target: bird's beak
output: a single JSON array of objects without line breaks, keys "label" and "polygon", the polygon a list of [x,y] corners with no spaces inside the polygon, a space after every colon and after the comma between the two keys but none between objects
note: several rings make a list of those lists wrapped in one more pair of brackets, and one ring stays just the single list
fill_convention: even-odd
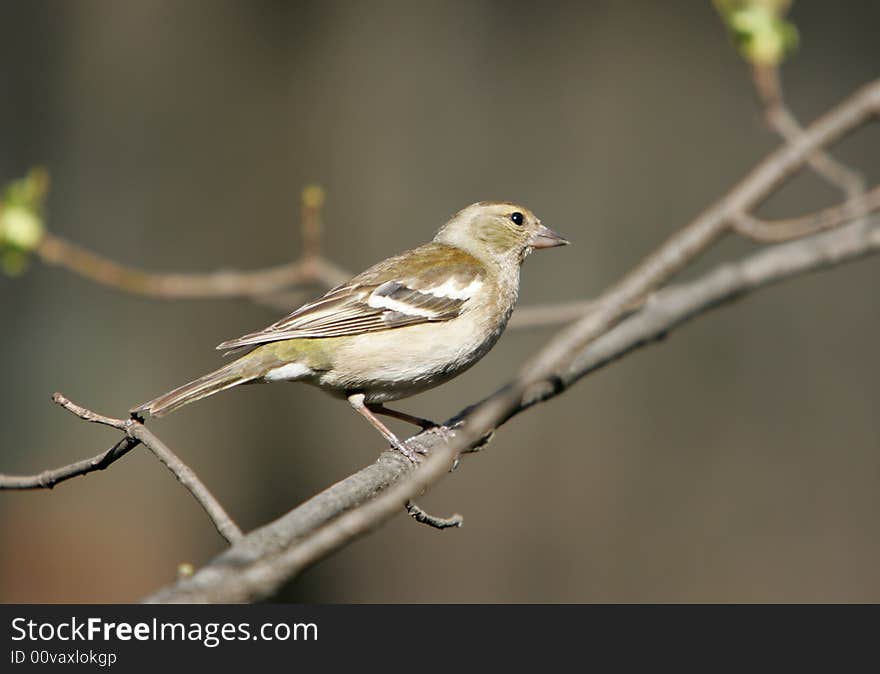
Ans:
[{"label": "bird's beak", "polygon": [[541,224],[538,229],[530,239],[529,244],[532,248],[537,249],[549,248],[571,244],[570,242],[557,233]]}]

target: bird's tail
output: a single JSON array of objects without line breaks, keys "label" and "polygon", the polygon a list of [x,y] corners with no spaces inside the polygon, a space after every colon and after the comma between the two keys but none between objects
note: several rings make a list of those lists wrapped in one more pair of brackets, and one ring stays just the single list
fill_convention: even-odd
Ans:
[{"label": "bird's tail", "polygon": [[155,417],[161,417],[176,410],[185,405],[238,385],[252,381],[260,376],[250,368],[244,367],[242,361],[236,361],[217,370],[179,387],[131,410],[132,414],[147,412]]}]

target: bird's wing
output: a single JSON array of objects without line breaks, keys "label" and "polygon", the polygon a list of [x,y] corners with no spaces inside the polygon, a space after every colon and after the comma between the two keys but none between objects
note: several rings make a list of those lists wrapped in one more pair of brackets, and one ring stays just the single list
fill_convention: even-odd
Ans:
[{"label": "bird's wing", "polygon": [[217,348],[222,351],[288,339],[349,336],[392,329],[424,323],[450,320],[460,315],[468,301],[486,282],[485,268],[473,257],[455,248],[433,243],[383,261],[344,284],[332,289],[320,298],[303,306],[263,330],[221,343]]}]

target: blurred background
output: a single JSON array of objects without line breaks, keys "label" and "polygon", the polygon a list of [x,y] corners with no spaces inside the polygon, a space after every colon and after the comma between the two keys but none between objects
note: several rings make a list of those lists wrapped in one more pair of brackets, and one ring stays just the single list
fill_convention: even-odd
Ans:
[{"label": "blurred background", "polygon": [[[523,271],[521,305],[593,297],[721,194],[779,142],[763,125],[749,75],[710,2],[450,2],[4,1],[0,5],[0,183],[42,163],[52,175],[46,218],[51,231],[126,264],[160,270],[192,271],[273,266],[299,255],[299,191],[313,181],[327,189],[325,252],[352,272],[427,240],[452,212],[477,199],[523,202],[576,245],[530,257]],[[868,260],[789,282],[707,315],[655,345],[589,377],[564,395],[509,422],[486,451],[470,458],[420,502],[435,514],[464,513],[464,528],[439,532],[401,516],[295,579],[278,598],[289,602],[880,601],[880,415],[878,411],[880,264]],[[35,261],[21,278],[0,277],[0,472],[31,473],[95,454],[115,442],[117,434],[73,418],[48,400],[55,389],[103,414],[122,416],[129,407],[218,366],[215,343],[271,323],[281,314],[243,301],[162,301],[123,294]],[[174,579],[179,562],[202,564],[225,546],[197,504],[157,461],[139,449],[109,469],[44,491],[0,493],[0,600],[7,602],[134,601]],[[149,424],[198,473],[244,529],[256,527],[373,460],[382,442],[347,406],[305,386],[242,387]],[[798,1],[790,16],[801,31],[801,47],[783,70],[789,105],[805,123],[878,74],[880,4]],[[509,332],[483,361],[459,379],[398,406],[440,420],[493,391],[554,332],[543,330]],[[764,207],[769,216],[793,215],[839,201],[836,191],[806,173]],[[880,134],[875,124],[834,148],[875,184],[880,178]],[[696,269],[749,252],[754,246],[731,239],[707,256]]]}]

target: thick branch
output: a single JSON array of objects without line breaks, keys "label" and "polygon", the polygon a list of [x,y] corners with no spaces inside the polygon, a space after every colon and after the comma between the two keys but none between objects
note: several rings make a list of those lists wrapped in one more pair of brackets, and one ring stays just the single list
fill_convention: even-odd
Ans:
[{"label": "thick branch", "polygon": [[[378,526],[449,469],[451,453],[441,434],[427,431],[408,441],[435,453],[407,481],[400,478],[413,472],[412,465],[394,452],[384,452],[374,464],[318,494],[283,517],[251,533],[192,576],[146,599],[153,602],[210,602],[251,601],[271,596],[283,583],[342,545]],[[880,227],[868,229],[852,225],[825,234],[765,249],[737,263],[726,264],[692,282],[671,287],[656,293],[641,310],[587,347],[552,379],[530,388],[520,403],[510,410],[507,419],[540,402],[560,394],[585,375],[667,335],[672,330],[695,317],[753,291],[805,273],[826,268],[880,252]],[[461,429],[474,407],[446,422]],[[458,431],[452,443],[453,450],[470,439]]]}]

